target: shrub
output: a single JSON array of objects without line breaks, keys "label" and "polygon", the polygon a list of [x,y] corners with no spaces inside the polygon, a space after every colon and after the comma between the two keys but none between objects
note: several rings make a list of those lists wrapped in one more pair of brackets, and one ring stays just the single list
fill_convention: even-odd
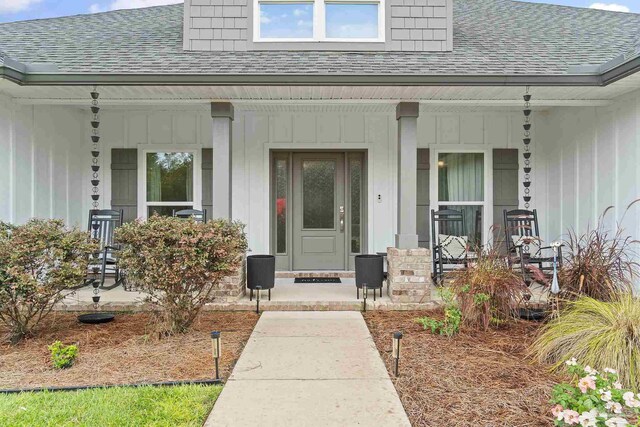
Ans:
[{"label": "shrub", "polygon": [[48,348],[51,354],[51,359],[53,367],[57,369],[64,369],[68,368],[72,366],[77,356],[78,352],[78,347],[75,345],[65,345],[59,340],[51,344]]},{"label": "shrub", "polygon": [[222,220],[200,223],[195,221],[154,215],[146,221],[138,221],[126,224],[116,230],[115,239],[124,246],[120,253],[119,262],[127,277],[141,290],[148,294],[147,301],[156,307],[162,331],[166,333],[185,332],[195,319],[200,310],[211,298],[213,292],[220,284],[224,277],[235,274],[241,266],[247,245],[242,225]]},{"label": "shrub", "polygon": [[42,319],[50,313],[56,303],[63,299],[66,291],[80,284],[86,275],[89,255],[97,250],[97,245],[90,241],[87,233],[65,228],[63,222],[58,220],[41,220],[33,219],[23,225],[15,226],[0,222],[0,321],[9,328],[11,342],[15,343],[29,335]]},{"label": "shrub", "polygon": [[[609,300],[620,292],[628,292],[632,287],[632,281],[638,272],[637,253],[635,249],[637,241],[628,236],[624,236],[624,229],[618,225],[615,232],[608,231],[605,225],[606,215],[611,211],[611,206],[601,215],[595,228],[588,228],[584,234],[579,235],[573,230],[569,231],[568,239],[565,243],[566,248],[564,264],[558,275],[559,282],[565,299],[575,299],[581,295],[585,295],[596,299]],[[628,205],[627,210],[635,203]]]},{"label": "shrub", "polygon": [[505,258],[499,254],[496,248],[489,248],[485,250],[477,250],[478,257],[466,267],[455,272],[451,287],[460,307],[464,323],[473,326],[480,326],[487,330],[492,322],[500,323],[513,317],[518,305],[529,292],[521,276],[510,268]]},{"label": "shrub", "polygon": [[606,302],[587,297],[569,302],[559,316],[544,326],[531,348],[532,355],[540,362],[553,364],[554,369],[561,369],[563,361],[574,356],[582,362],[591,366],[609,366],[620,373],[620,380],[625,387],[629,387],[637,391],[640,389],[640,301],[628,293],[616,296],[612,301]]},{"label": "shrub", "polygon": [[582,367],[574,358],[567,361],[568,371],[574,375],[574,383],[565,383],[557,385],[553,388],[551,403],[555,405],[551,410],[556,426],[578,425],[600,427],[620,427],[630,425],[640,411],[640,396],[628,390],[624,390],[618,379],[617,371],[610,368],[605,368],[602,374],[589,366]]},{"label": "shrub", "polygon": [[436,333],[444,336],[451,337],[459,332],[462,316],[462,314],[452,292],[447,288],[441,288],[438,291],[444,302],[444,320],[441,321],[428,316],[422,317],[415,320],[422,325],[425,330],[430,329],[432,333]]}]

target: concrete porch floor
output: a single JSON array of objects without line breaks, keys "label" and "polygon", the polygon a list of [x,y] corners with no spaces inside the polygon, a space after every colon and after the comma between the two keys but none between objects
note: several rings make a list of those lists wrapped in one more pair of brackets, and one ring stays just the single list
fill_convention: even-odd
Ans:
[{"label": "concrete porch floor", "polygon": [[[295,284],[293,278],[276,278],[276,284],[272,292],[271,302],[267,298],[267,291],[262,291],[260,302],[260,311],[304,311],[308,310],[359,311],[363,310],[363,298],[361,293],[360,300],[356,299],[355,278],[341,278],[342,283],[322,284]],[[135,311],[144,310],[144,293],[126,291],[121,287],[117,287],[111,290],[101,290],[100,310]],[[375,303],[373,299],[373,291],[369,291],[367,302],[367,309],[376,310],[402,310],[425,309],[434,307],[437,303],[428,301],[419,304],[393,303],[387,295],[387,288],[386,283],[383,288],[382,297],[377,293]],[[92,296],[94,288],[86,287],[80,289],[69,295],[56,307],[61,310],[76,311],[93,310]],[[230,302],[213,302],[207,305],[205,309],[233,311],[248,311],[256,309],[255,292],[253,301],[249,300],[249,292],[238,301]]]},{"label": "concrete porch floor", "polygon": [[[262,291],[260,306],[260,311],[306,311],[310,310],[331,311],[363,311],[363,298],[356,299],[355,278],[342,278],[340,284],[295,284],[293,278],[276,278],[276,285],[272,292],[271,302],[267,298],[267,291]],[[146,309],[144,302],[145,293],[125,291],[122,287],[117,287],[111,290],[100,290],[101,299],[99,310],[104,311],[142,311]],[[393,303],[387,295],[387,287],[385,283],[382,298],[378,293],[374,302],[372,290],[367,301],[367,310],[419,310],[433,308],[440,304],[441,300],[435,288],[431,290],[431,299],[422,303]],[[55,309],[66,311],[90,311],[94,310],[92,301],[93,289],[88,286],[69,294]],[[253,301],[249,300],[248,290],[246,295],[236,302],[211,302],[204,308],[210,310],[235,311],[251,311],[256,309],[255,292]],[[546,292],[542,286],[534,284],[531,288],[532,296],[531,302],[546,303]]]}]

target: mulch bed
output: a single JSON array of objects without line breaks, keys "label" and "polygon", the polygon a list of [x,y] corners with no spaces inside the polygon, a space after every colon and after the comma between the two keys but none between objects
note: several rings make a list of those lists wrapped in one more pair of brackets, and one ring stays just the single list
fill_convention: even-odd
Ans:
[{"label": "mulch bed", "polygon": [[[394,383],[413,426],[537,426],[551,426],[549,397],[552,386],[561,379],[549,373],[547,368],[533,363],[526,359],[527,346],[533,339],[540,324],[523,321],[516,322],[488,332],[476,331],[464,331],[452,338],[441,337],[423,329],[421,325],[414,322],[416,318],[427,315],[442,318],[441,312],[367,312],[365,319]],[[393,378],[393,360],[391,356],[392,334],[396,331],[403,331],[399,378]]]},{"label": "mulch bed", "polygon": [[[160,338],[154,329],[152,319],[148,313],[118,314],[112,323],[97,325],[80,324],[73,313],[54,313],[44,321],[34,337],[13,346],[5,342],[0,343],[0,388],[14,388],[116,384],[210,379],[214,378],[214,365],[211,353],[210,331],[221,330],[222,346],[222,356],[220,360],[221,378],[227,378],[259,318],[252,312],[202,312],[189,333]],[[79,356],[72,368],[57,371],[51,367],[50,356],[47,347],[57,339],[67,344],[76,343],[79,347]],[[0,338],[5,332],[0,328]]]}]

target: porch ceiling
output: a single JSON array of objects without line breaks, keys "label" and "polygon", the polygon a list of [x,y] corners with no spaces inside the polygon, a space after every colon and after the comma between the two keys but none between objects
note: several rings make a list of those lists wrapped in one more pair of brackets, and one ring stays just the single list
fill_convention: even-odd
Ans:
[{"label": "porch ceiling", "polygon": [[[264,103],[268,102],[307,103],[355,102],[390,103],[409,100],[439,106],[492,106],[505,107],[521,105],[524,87],[453,86],[102,86],[100,90],[102,103],[113,105],[170,105],[203,104],[218,100],[228,100],[239,103]],[[604,87],[532,87],[537,106],[606,105],[611,99],[640,88],[640,72]],[[0,80],[0,92],[13,98],[19,103],[34,104],[86,105],[88,94],[91,88],[87,86],[20,86],[5,80]]]}]

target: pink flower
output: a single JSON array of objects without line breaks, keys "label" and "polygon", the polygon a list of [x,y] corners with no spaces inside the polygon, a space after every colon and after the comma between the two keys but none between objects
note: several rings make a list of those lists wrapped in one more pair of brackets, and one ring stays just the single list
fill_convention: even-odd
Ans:
[{"label": "pink flower", "polygon": [[582,393],[586,393],[588,389],[596,390],[595,378],[592,376],[587,376],[579,380],[578,385],[578,386]]},{"label": "pink flower", "polygon": [[563,417],[563,412],[564,408],[561,405],[557,404],[551,410],[553,416],[559,420],[561,420]]},{"label": "pink flower", "polygon": [[621,414],[623,409],[621,403],[611,401],[606,403],[605,407],[608,411],[612,411],[616,414]]},{"label": "pink flower", "polygon": [[580,417],[579,413],[573,410],[567,410],[563,412],[564,420],[564,422],[570,425],[577,424],[580,422],[579,417]]}]

